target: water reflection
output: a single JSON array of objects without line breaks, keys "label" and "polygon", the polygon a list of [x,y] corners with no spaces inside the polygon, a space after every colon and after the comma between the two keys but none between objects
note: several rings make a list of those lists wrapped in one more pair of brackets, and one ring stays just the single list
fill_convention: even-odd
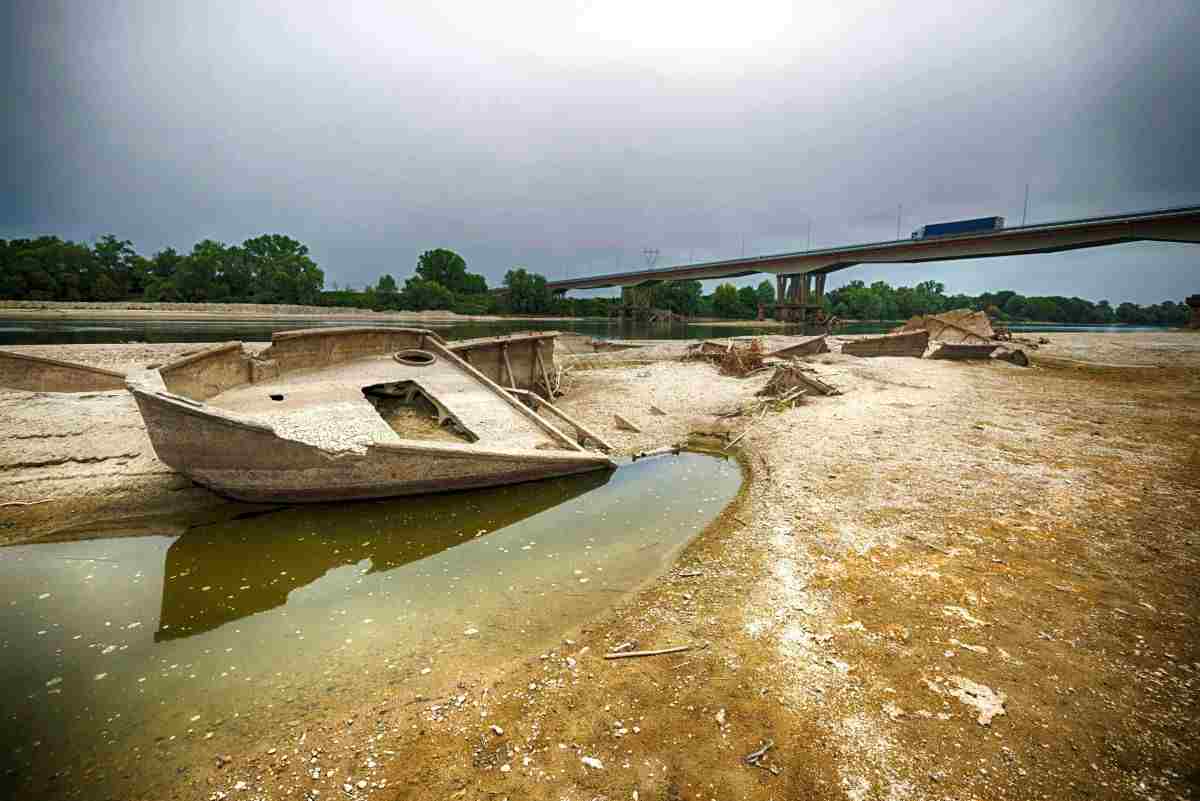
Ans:
[{"label": "water reflection", "polygon": [[742,478],[737,464],[695,453],[627,464],[614,472],[439,496],[286,509],[191,528],[182,536],[111,537],[0,548],[0,735],[0,785],[24,798],[86,797],[159,798],[175,797],[180,774],[215,753],[237,753],[293,724],[318,726],[341,709],[404,692],[435,698],[466,676],[477,678],[559,640],[564,632],[590,619],[659,571],[667,558],[712,520],[737,492]]},{"label": "water reflection", "polygon": [[318,579],[335,568],[369,562],[366,574],[388,570],[425,558],[476,537],[513,524],[607,484],[614,474],[610,471],[597,471],[583,475],[477,491],[358,503],[349,510],[345,504],[295,507],[194,528],[173,543],[166,554],[159,626],[153,638],[158,642],[190,636],[286,603],[291,592]]}]

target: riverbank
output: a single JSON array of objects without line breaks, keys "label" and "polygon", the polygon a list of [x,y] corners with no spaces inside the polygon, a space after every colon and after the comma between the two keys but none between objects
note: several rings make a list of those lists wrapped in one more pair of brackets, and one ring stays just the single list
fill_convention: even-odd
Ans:
[{"label": "riverbank", "polygon": [[76,302],[28,301],[0,301],[0,316],[36,320],[51,320],[61,318],[103,319],[108,320],[139,318],[145,319],[213,321],[235,320],[246,321],[302,320],[310,318],[324,322],[345,321],[360,325],[371,321],[395,323],[466,322],[576,320],[587,318],[510,315],[463,315],[448,311],[376,311],[353,308],[280,304],[216,303]]},{"label": "riverbank", "polygon": [[[227,732],[162,745],[156,757],[184,768],[170,785],[134,788],[127,797],[160,798],[374,798],[734,798],[1177,798],[1197,792],[1200,580],[1200,335],[1156,331],[1150,334],[1057,334],[1033,355],[1034,368],[826,354],[808,360],[819,375],[845,392],[762,417],[719,417],[752,398],[768,377],[723,378],[707,363],[674,361],[679,345],[575,357],[570,392],[558,405],[628,454],[701,434],[716,442],[745,433],[735,449],[748,474],[740,497],[680,555],[671,571],[593,622],[553,643],[515,640],[490,666],[447,664],[430,673],[380,674],[376,691],[350,705],[321,706],[283,731]],[[62,406],[34,407],[28,397],[2,405],[4,431],[93,430]],[[103,473],[148,473],[130,421]],[[608,661],[602,654],[633,639],[640,650],[691,644],[680,654]],[[89,797],[87,776],[60,782],[63,796]],[[36,507],[0,510],[2,521],[29,521]],[[756,767],[741,759],[768,741],[774,744]],[[635,422],[643,433],[615,430],[615,412]],[[58,466],[61,476],[90,470],[82,459]],[[147,350],[126,352],[134,361],[158,357]]]}]

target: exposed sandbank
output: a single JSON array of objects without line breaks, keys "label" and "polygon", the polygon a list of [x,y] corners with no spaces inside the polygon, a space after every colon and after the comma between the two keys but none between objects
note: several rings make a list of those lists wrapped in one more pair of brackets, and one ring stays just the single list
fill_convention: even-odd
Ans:
[{"label": "exposed sandbank", "polygon": [[[342,797],[347,776],[368,782],[362,797],[401,798],[645,798],[1116,798],[1188,796],[1200,752],[1200,640],[1195,633],[1200,594],[1200,335],[1181,332],[1051,334],[1031,367],[821,354],[807,361],[846,393],[762,417],[737,446],[750,477],[740,498],[681,555],[674,570],[554,648],[518,641],[495,663],[381,680],[377,693],[347,706],[319,709],[284,731],[263,731],[254,743],[220,734],[211,741],[163,743],[163,756],[190,758],[187,775],[168,784],[131,787],[130,797],[207,799],[245,785],[263,798]],[[685,439],[695,433],[740,435],[754,418],[716,416],[748,401],[769,377],[723,378],[709,364],[670,361],[682,344],[666,343],[653,349],[580,356],[561,407],[628,453]],[[0,400],[4,432],[69,429],[81,415],[47,397],[12,392]],[[689,642],[706,646],[683,654],[608,662],[602,653],[629,638],[648,649]],[[1005,714],[979,725],[980,687],[1004,694]],[[775,744],[762,768],[746,766],[740,759],[770,738]],[[643,434],[615,430],[613,413],[633,419]],[[5,521],[29,520],[32,508],[0,510]],[[127,456],[108,459],[110,472],[136,464]],[[86,776],[66,781],[86,797]],[[128,359],[158,358],[151,345]],[[64,359],[86,352],[39,350]]]}]

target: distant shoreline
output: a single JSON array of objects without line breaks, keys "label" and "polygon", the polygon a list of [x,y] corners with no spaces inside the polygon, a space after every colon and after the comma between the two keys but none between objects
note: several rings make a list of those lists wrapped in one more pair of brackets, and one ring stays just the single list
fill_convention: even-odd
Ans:
[{"label": "distant shoreline", "polygon": [[553,316],[487,315],[463,315],[448,311],[376,311],[354,308],[273,304],[203,303],[162,303],[128,302],[123,303],[30,301],[0,301],[0,316],[36,319],[84,318],[105,319],[126,319],[132,317],[187,320],[288,320],[309,318],[322,321],[343,320],[359,323],[407,321],[414,322],[471,322],[516,320],[545,321],[584,320],[592,318]]},{"label": "distant shoreline", "polygon": [[[142,301],[111,302],[27,301],[0,300],[0,317],[36,320],[75,319],[127,319],[134,318],[172,320],[215,321],[226,320],[261,321],[312,320],[369,324],[375,322],[452,323],[524,321],[533,323],[545,321],[606,321],[611,318],[543,315],[464,315],[446,310],[416,311],[377,311],[355,308],[279,304],[146,302]],[[698,325],[721,327],[783,328],[793,324],[770,320],[711,318],[692,318],[672,325]],[[1049,321],[1005,321],[1003,325],[1036,325],[1055,326],[1066,325],[1103,328],[1126,327],[1158,327],[1150,324],[1108,323],[1057,323]],[[875,320],[843,319],[846,324],[881,324],[902,325],[906,320]]]}]

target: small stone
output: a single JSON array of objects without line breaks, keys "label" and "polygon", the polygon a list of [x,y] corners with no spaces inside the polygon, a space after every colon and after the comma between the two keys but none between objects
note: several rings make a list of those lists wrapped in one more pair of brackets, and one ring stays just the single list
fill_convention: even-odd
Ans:
[{"label": "small stone", "polygon": [[361,780],[357,782],[357,787],[360,789],[366,789],[368,782],[364,780]]},{"label": "small stone", "polygon": [[504,732],[503,728],[494,724],[490,726],[490,729],[494,735],[499,736],[503,736]]},{"label": "small stone", "polygon": [[726,724],[727,716],[726,711],[723,707],[716,714],[715,719],[719,726],[723,726]]},{"label": "small stone", "polygon": [[238,791],[242,791],[246,790],[248,786],[245,781],[239,781],[235,783],[233,790]]},{"label": "small stone", "polygon": [[596,757],[585,756],[581,758],[581,762],[586,766],[598,770],[603,770],[604,768],[602,761]]},{"label": "small stone", "polygon": [[476,628],[469,628],[464,631],[464,636],[474,636],[479,634],[479,630]]},{"label": "small stone", "polygon": [[421,675],[427,675],[431,673],[431,668],[425,667],[427,668],[424,668],[420,671]]},{"label": "small stone", "polygon": [[509,773],[511,770],[511,766],[506,763],[499,768],[502,773]]}]

